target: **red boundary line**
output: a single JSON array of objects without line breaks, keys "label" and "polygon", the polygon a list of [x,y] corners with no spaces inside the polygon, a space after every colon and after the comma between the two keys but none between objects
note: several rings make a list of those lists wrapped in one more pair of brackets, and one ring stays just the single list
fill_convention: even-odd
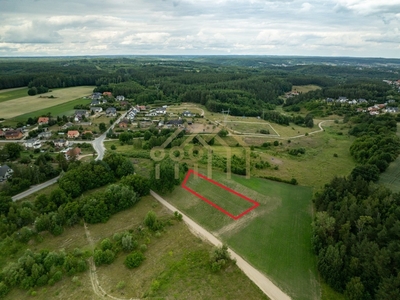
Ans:
[{"label": "red boundary line", "polygon": [[[217,182],[211,179],[210,179],[203,175],[194,171],[194,170],[190,169],[184,179],[181,186],[188,191],[194,195],[212,206],[225,214],[236,221],[252,210],[259,206],[258,202],[243,195],[233,190],[228,187]],[[191,174],[193,174],[201,178],[206,180],[215,185],[226,190],[231,193],[236,195],[245,200],[253,204],[253,206],[236,216],[223,209],[223,208],[196,192],[187,186],[186,184]]]}]

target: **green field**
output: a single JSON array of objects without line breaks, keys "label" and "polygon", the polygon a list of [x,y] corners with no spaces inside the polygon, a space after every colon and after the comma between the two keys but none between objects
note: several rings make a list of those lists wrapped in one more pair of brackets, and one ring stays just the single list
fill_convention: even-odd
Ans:
[{"label": "green field", "polygon": [[[213,171],[213,180],[214,180],[260,203],[258,207],[240,219],[235,221],[218,210],[191,194],[181,187],[176,188],[171,194],[164,196],[174,205],[225,242],[250,263],[269,277],[273,282],[294,299],[320,299],[320,287],[317,275],[315,257],[311,249],[312,195],[312,189],[307,187],[290,185],[256,178],[247,179],[233,174],[231,180],[226,179],[226,174]],[[215,186],[214,193],[219,188]]]},{"label": "green field", "polygon": [[275,136],[279,134],[278,133],[274,131],[273,127],[268,123],[261,120],[261,121],[257,122],[237,121],[227,121],[226,123],[226,127],[238,133],[245,134],[256,134],[256,133],[260,134],[260,130],[266,130],[270,133],[269,134],[265,134],[266,136],[273,135]]},{"label": "green field", "polygon": [[2,90],[0,92],[0,103],[3,102],[19,98],[27,96],[27,94],[28,88],[23,88],[21,89]]},{"label": "green field", "polygon": [[381,183],[388,187],[394,192],[400,192],[400,155],[394,162],[390,163],[390,164],[386,171],[380,175],[380,178],[379,183]]},{"label": "green field", "polygon": [[55,106],[50,107],[34,111],[14,117],[6,121],[23,122],[25,122],[28,118],[33,117],[31,118],[36,117],[50,113],[53,117],[65,115],[72,115],[74,112],[74,106],[81,104],[87,104],[91,100],[85,99],[78,99],[67,102],[59,104]]},{"label": "green field", "polygon": [[192,190],[213,203],[226,211],[233,216],[237,216],[253,206],[254,204],[248,201],[221,187],[216,186],[215,184],[207,180],[193,174],[187,179],[186,186]]}]

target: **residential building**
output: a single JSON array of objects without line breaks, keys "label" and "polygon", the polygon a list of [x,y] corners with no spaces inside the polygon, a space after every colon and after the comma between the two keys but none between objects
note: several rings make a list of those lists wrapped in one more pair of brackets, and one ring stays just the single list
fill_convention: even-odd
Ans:
[{"label": "residential building", "polygon": [[99,113],[103,111],[102,107],[92,107],[91,106],[90,111],[94,113]]},{"label": "residential building", "polygon": [[23,138],[23,134],[21,130],[9,130],[5,132],[5,138],[8,140],[17,140]]},{"label": "residential building", "polygon": [[117,97],[116,95],[116,101],[124,101],[125,99],[126,98],[122,95],[118,95]]},{"label": "residential building", "polygon": [[6,180],[6,179],[11,177],[14,171],[8,166],[6,165],[2,165],[4,166],[0,166],[0,182]]},{"label": "residential building", "polygon": [[128,128],[129,126],[129,121],[126,119],[124,119],[120,121],[118,125],[120,129],[121,128]]},{"label": "residential building", "polygon": [[48,124],[49,122],[49,117],[39,117],[38,119],[38,123],[39,125]]},{"label": "residential building", "polygon": [[36,139],[31,139],[24,141],[23,145],[28,149],[38,149],[42,146],[40,140]]},{"label": "residential building", "polygon": [[105,111],[107,116],[109,117],[113,117],[117,115],[117,111],[116,108],[112,107],[110,107],[105,110],[107,111]]},{"label": "residential building", "polygon": [[62,148],[68,146],[69,142],[68,140],[61,139],[53,141],[55,147],[60,148]]},{"label": "residential building", "polygon": [[69,132],[68,130],[67,137],[70,138],[75,138],[79,137],[80,134],[79,131],[75,130],[70,130]]}]

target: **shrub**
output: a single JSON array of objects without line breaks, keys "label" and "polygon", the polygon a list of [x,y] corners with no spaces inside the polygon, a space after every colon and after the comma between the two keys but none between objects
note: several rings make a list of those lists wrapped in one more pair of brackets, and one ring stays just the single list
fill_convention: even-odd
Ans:
[{"label": "shrub", "polygon": [[279,144],[279,142],[278,141],[274,141],[273,145],[276,146],[280,145]]},{"label": "shrub", "polygon": [[145,260],[145,257],[143,253],[141,252],[133,252],[127,256],[124,262],[124,263],[126,267],[131,269],[134,268],[139,267],[141,263]]}]

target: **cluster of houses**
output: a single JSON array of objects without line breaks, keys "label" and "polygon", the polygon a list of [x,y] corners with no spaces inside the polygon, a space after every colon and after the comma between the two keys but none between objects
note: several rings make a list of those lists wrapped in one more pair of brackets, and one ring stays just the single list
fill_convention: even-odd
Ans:
[{"label": "cluster of houses", "polygon": [[377,115],[381,113],[397,113],[399,112],[399,108],[398,107],[388,106],[387,103],[383,103],[385,104],[376,104],[365,109],[366,108],[357,108],[357,112],[362,112],[367,113],[367,112],[371,115]]},{"label": "cluster of houses", "polygon": [[393,80],[395,81],[388,80],[384,80],[382,81],[388,84],[393,86],[398,89],[399,94],[400,92],[400,80]]},{"label": "cluster of houses", "polygon": [[1,182],[11,177],[14,171],[8,166],[7,165],[4,165],[0,166],[0,182]]},{"label": "cluster of houses", "polygon": [[329,103],[335,103],[348,104],[352,105],[361,104],[369,103],[368,102],[367,100],[362,98],[350,100],[346,97],[341,96],[336,99],[330,98],[326,98],[326,102]]},{"label": "cluster of houses", "polygon": [[[86,110],[78,109],[80,110],[75,110],[74,119],[75,122],[81,122],[86,119],[89,118],[92,112],[94,113],[98,113],[103,112],[103,108],[102,107],[98,107],[94,106],[89,108],[91,109],[90,110]],[[105,111],[106,116],[109,117],[115,117],[117,114],[117,109],[114,107],[108,107]]]}]

